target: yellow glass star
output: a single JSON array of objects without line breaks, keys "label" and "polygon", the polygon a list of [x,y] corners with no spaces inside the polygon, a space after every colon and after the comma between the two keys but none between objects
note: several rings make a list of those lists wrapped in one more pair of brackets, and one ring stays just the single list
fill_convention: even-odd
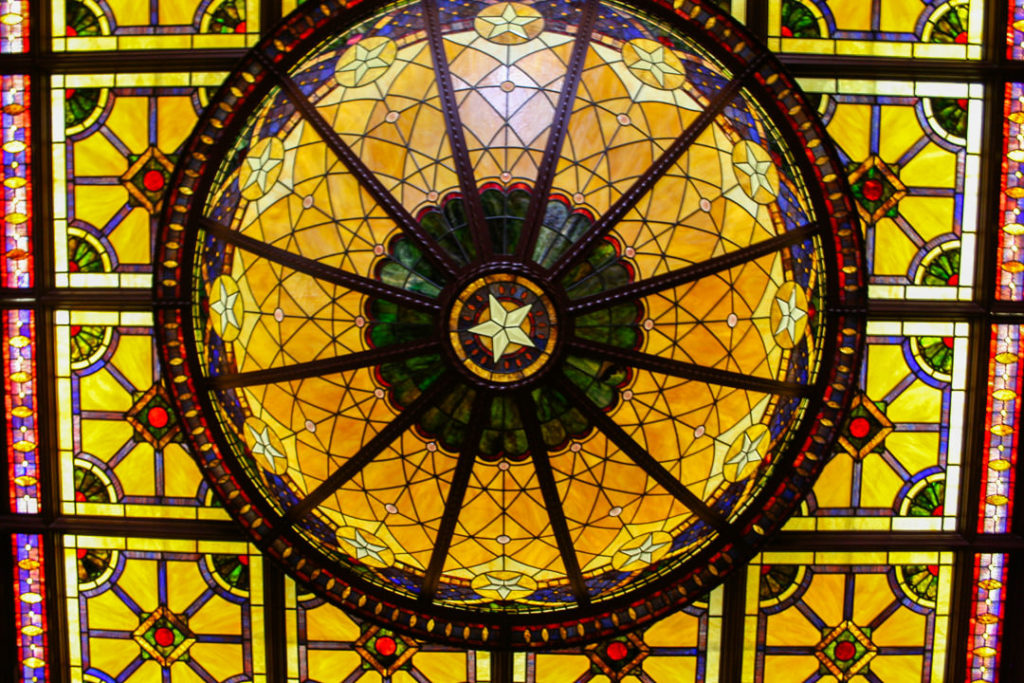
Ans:
[{"label": "yellow glass star", "polygon": [[491,340],[493,357],[495,364],[501,359],[511,344],[517,344],[530,348],[536,348],[535,344],[522,328],[532,308],[532,304],[528,304],[511,311],[505,308],[501,302],[493,295],[489,295],[490,319],[469,329],[470,333],[486,337]]}]

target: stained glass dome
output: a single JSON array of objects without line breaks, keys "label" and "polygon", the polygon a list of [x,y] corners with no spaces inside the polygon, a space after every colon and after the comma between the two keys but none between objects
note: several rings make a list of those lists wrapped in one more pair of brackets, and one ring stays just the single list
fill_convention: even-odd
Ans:
[{"label": "stained glass dome", "polygon": [[703,3],[494,2],[361,4],[340,12],[312,2],[254,51],[220,90],[185,149],[167,202],[155,288],[163,357],[179,414],[207,477],[254,540],[304,584],[350,611],[419,637],[490,646],[547,647],[592,640],[650,621],[702,594],[750,556],[793,510],[815,479],[847,407],[862,345],[863,260],[841,169],[812,109],[778,64],[732,21]]}]

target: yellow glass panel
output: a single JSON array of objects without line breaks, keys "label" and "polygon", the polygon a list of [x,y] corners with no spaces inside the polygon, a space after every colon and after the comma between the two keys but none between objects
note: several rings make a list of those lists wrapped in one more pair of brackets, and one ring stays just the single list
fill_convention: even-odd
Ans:
[{"label": "yellow glass panel", "polygon": [[803,516],[791,519],[786,527],[791,530],[880,530],[955,531],[960,482],[969,326],[965,323],[886,322],[874,321],[868,323],[867,349],[859,388],[834,453],[802,508]]},{"label": "yellow glass panel", "polygon": [[889,553],[763,553],[747,568],[745,636],[743,680],[758,683],[788,683],[812,679],[835,680],[936,681],[944,669],[953,571],[953,554],[949,552],[897,552]]},{"label": "yellow glass panel", "polygon": [[260,682],[265,681],[262,555],[254,546],[235,542],[206,542],[102,537],[66,536],[63,543],[68,619],[69,666],[74,680],[124,679],[139,680],[225,680],[237,677]]},{"label": "yellow glass panel", "polygon": [[970,300],[975,279],[973,270],[977,245],[976,228],[978,211],[983,91],[980,84],[808,79],[801,83],[819,102],[818,108],[845,164],[864,233],[870,278],[869,295],[876,298]]},{"label": "yellow glass panel", "polygon": [[61,473],[62,505],[65,514],[107,515],[204,519],[226,519],[226,515],[215,500],[185,444],[179,424],[161,380],[153,337],[151,313],[60,311],[56,315],[55,337]]},{"label": "yellow glass panel", "polygon": [[184,143],[214,88],[223,80],[223,74],[201,73],[193,74],[125,74],[52,76],[52,119],[53,123],[55,278],[57,286],[151,287],[153,238],[163,201],[163,194],[174,167],[180,146]]},{"label": "yellow glass panel", "polygon": [[982,55],[984,12],[983,0],[949,0],[945,2],[923,3],[919,0],[881,0],[875,3],[846,0],[768,0],[768,47],[777,52],[808,53],[862,56],[962,59],[980,59]]},{"label": "yellow glass panel", "polygon": [[259,0],[157,0],[153,3],[134,0],[51,0],[52,24],[52,50],[60,51],[126,50],[220,48],[243,48],[255,45],[260,32]]}]

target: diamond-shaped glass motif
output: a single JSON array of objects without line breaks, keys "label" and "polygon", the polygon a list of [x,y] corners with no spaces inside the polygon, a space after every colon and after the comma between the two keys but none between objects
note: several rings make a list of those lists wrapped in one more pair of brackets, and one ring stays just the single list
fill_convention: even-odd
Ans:
[{"label": "diamond-shaped glass motif", "polygon": [[823,630],[823,640],[815,647],[815,655],[821,664],[819,673],[834,676],[840,681],[848,681],[868,667],[869,663],[877,654],[877,648],[870,640],[872,629],[859,627],[849,621],[845,621],[836,628]]},{"label": "diamond-shaped glass motif", "polygon": [[129,193],[129,205],[142,207],[152,214],[160,210],[163,195],[174,167],[174,160],[155,147],[151,147],[141,154],[129,156],[130,166],[120,179],[121,183]]},{"label": "diamond-shaped glass motif", "polygon": [[390,678],[399,670],[409,668],[413,655],[419,650],[419,646],[415,640],[380,627],[364,625],[364,632],[354,644],[354,648],[364,661],[363,665],[365,669],[372,669],[385,678]]},{"label": "diamond-shaped glass motif", "polygon": [[628,675],[637,675],[639,665],[649,654],[649,648],[637,634],[630,633],[625,636],[593,644],[586,648],[587,655],[591,661],[592,673],[605,675],[612,681],[620,681]]},{"label": "diamond-shaped glass motif", "polygon": [[842,448],[857,460],[862,459],[879,447],[887,436],[894,431],[894,425],[880,408],[864,394],[857,394],[853,400],[848,418],[840,435],[839,442]]},{"label": "diamond-shaped glass motif", "polygon": [[187,658],[188,651],[196,641],[195,634],[190,630],[184,617],[173,613],[165,606],[161,605],[153,612],[145,616],[139,627],[133,632],[132,637],[141,646],[143,659],[153,659],[165,668],[176,662]]},{"label": "diamond-shaped glass motif", "polygon": [[135,402],[131,408],[125,415],[126,420],[135,430],[137,438],[148,442],[156,449],[161,449],[178,436],[180,432],[180,426],[162,385],[157,383],[136,398]]},{"label": "diamond-shaped glass motif", "polygon": [[850,171],[849,180],[852,192],[856,199],[859,212],[865,222],[874,222],[886,216],[892,217],[896,216],[896,205],[907,193],[907,189],[893,169],[878,157],[871,157]]}]

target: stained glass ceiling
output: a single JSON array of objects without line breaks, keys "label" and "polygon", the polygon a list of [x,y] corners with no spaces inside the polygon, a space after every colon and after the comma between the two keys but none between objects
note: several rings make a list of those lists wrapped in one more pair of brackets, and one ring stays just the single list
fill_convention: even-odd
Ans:
[{"label": "stained glass ceiling", "polygon": [[[833,0],[718,1],[776,53],[807,94],[805,101],[772,77],[774,57],[745,70],[757,48],[709,7],[670,22],[660,10],[604,4],[620,21],[581,30],[590,3],[438,3],[434,13],[357,3],[323,36],[315,18],[282,33],[276,21],[296,3],[225,1],[133,4],[58,0],[0,3],[5,253],[2,262],[9,514],[0,518],[13,549],[0,566],[4,676],[13,680],[428,680],[432,681],[733,680],[1005,681],[1018,679],[1018,654],[1001,646],[1020,633],[1018,536],[1014,533],[1020,326],[1020,86],[1018,6],[972,0],[868,4]],[[765,498],[820,422],[811,386],[847,390],[817,482],[788,521]],[[816,178],[845,178],[864,263],[842,263],[829,240],[851,238]],[[782,527],[750,560],[726,541],[764,510]],[[533,629],[528,653],[500,651],[470,627],[508,621]],[[704,127],[657,180],[651,166],[706,111]],[[864,334],[861,361],[845,363],[834,333]],[[802,123],[813,109],[836,145],[830,158]],[[839,279],[862,268],[867,299],[846,299]],[[367,467],[322,486],[353,451]],[[754,421],[729,432],[737,394]],[[699,589],[683,577],[714,553],[714,560]],[[354,406],[348,415],[323,409],[325,390]],[[694,277],[654,291],[636,285],[682,273]],[[684,409],[698,384],[720,401]],[[460,457],[468,431],[480,430],[476,458]],[[242,61],[247,48],[270,34],[261,59]],[[318,590],[306,585],[310,562],[324,565]],[[179,194],[193,177],[210,179],[199,193]],[[195,204],[179,240],[167,231]],[[582,490],[596,490],[598,506],[573,503]],[[174,406],[190,393],[200,398],[194,413]],[[651,608],[672,603],[669,617],[649,620]],[[841,366],[850,379],[817,383]],[[716,243],[702,237],[749,224]],[[642,489],[629,489],[638,470],[650,477]],[[196,127],[213,142],[186,142]],[[306,3],[311,18],[332,5]],[[674,452],[690,460],[672,472]]]}]

